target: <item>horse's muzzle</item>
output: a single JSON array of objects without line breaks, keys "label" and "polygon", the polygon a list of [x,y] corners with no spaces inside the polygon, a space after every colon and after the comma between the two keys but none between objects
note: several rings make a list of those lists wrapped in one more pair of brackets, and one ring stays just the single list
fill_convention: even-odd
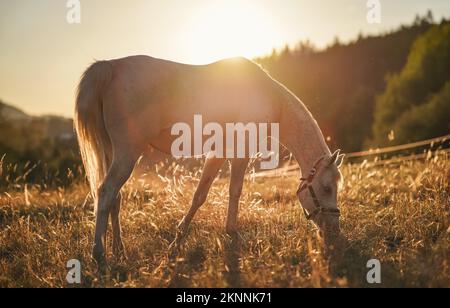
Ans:
[{"label": "horse's muzzle", "polygon": [[339,238],[341,233],[340,228],[340,224],[339,217],[326,215],[320,215],[317,219],[317,224],[320,230],[320,233],[324,240],[326,245],[332,244]]}]

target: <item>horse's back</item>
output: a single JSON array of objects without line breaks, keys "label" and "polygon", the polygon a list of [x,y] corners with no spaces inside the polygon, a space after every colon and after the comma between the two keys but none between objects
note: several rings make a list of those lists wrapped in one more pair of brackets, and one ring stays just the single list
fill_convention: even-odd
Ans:
[{"label": "horse's back", "polygon": [[115,127],[119,130],[133,128],[137,130],[134,135],[142,134],[142,139],[147,140],[153,138],[165,130],[180,122],[191,123],[195,114],[199,114],[203,116],[205,122],[230,123],[266,123],[277,122],[277,118],[280,111],[275,101],[273,86],[273,80],[256,64],[244,58],[236,58],[223,60],[207,65],[190,65],[144,56],[133,56],[125,58],[112,60],[113,72],[113,79],[105,96],[104,112],[110,127]]},{"label": "horse's back", "polygon": [[168,106],[187,108],[189,104],[193,105],[200,104],[216,105],[224,104],[223,99],[233,100],[238,99],[243,101],[249,100],[250,96],[260,95],[267,97],[273,94],[273,81],[260,66],[251,61],[244,58],[232,58],[205,65],[190,65],[144,56],[132,56],[111,61],[114,73],[110,89],[111,97],[124,96],[122,99],[132,100],[135,104],[161,104]]},{"label": "horse's back", "polygon": [[180,63],[167,60],[150,57],[151,56],[138,55],[112,60],[111,61],[117,76],[122,76],[122,81],[129,77],[135,81],[142,79],[148,81],[148,79],[158,82],[160,86],[166,81],[185,80],[183,81],[195,80],[207,83],[208,81],[213,82],[222,82],[228,80],[235,80],[244,81],[244,79],[255,81],[267,80],[268,75],[259,65],[245,58],[241,57],[231,58],[204,65],[193,65]]}]

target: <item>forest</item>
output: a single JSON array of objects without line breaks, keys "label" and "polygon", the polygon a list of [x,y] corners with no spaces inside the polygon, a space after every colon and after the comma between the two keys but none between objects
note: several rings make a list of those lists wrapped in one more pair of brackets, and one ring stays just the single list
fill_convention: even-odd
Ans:
[{"label": "forest", "polygon": [[450,73],[450,24],[446,19],[437,24],[430,12],[422,17],[418,16],[412,24],[378,36],[360,36],[352,42],[343,45],[337,37],[335,42],[323,50],[317,50],[310,42],[301,42],[294,48],[285,47],[282,51],[274,50],[270,56],[255,59],[275,78],[283,83],[306,104],[318,121],[331,146],[341,148],[347,152],[404,143],[447,134],[450,130],[448,119],[450,115],[448,84]]}]

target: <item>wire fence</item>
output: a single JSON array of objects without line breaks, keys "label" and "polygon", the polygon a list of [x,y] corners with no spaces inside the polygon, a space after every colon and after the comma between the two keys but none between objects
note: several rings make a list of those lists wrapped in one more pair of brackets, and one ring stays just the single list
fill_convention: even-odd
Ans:
[{"label": "wire fence", "polygon": [[445,136],[430,139],[416,142],[412,143],[394,146],[369,150],[365,151],[357,152],[346,154],[346,159],[352,158],[356,158],[385,154],[402,151],[416,149],[422,147],[434,148],[437,145],[445,145],[450,139],[450,134]]},{"label": "wire fence", "polygon": [[[350,153],[346,154],[346,162],[350,163],[359,161],[361,163],[368,162],[368,157],[375,157],[371,163],[374,166],[401,163],[413,160],[430,158],[436,152],[446,155],[450,152],[450,134],[445,136],[430,139],[406,144]],[[288,176],[296,175],[300,169],[298,165],[295,164],[273,170],[260,172],[252,174],[252,177],[257,178],[290,177]]]}]

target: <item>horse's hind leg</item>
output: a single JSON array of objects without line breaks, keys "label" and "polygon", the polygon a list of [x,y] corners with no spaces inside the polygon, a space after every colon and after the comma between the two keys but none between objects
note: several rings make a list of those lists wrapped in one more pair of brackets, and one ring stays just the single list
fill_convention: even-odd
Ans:
[{"label": "horse's hind leg", "polygon": [[112,231],[113,235],[112,240],[112,247],[113,255],[117,258],[126,258],[126,254],[124,245],[122,240],[121,233],[120,214],[119,216],[121,206],[122,198],[122,194],[119,192],[111,210],[111,215]]},{"label": "horse's hind leg", "polygon": [[[98,263],[102,263],[105,259],[104,251],[105,243],[105,235],[107,230],[108,218],[113,208],[117,202],[120,190],[131,174],[135,164],[139,156],[139,154],[127,152],[119,155],[115,152],[114,158],[106,176],[98,191],[98,199],[96,219],[95,238],[94,237],[93,257]],[[117,219],[114,223],[118,223]]]}]

